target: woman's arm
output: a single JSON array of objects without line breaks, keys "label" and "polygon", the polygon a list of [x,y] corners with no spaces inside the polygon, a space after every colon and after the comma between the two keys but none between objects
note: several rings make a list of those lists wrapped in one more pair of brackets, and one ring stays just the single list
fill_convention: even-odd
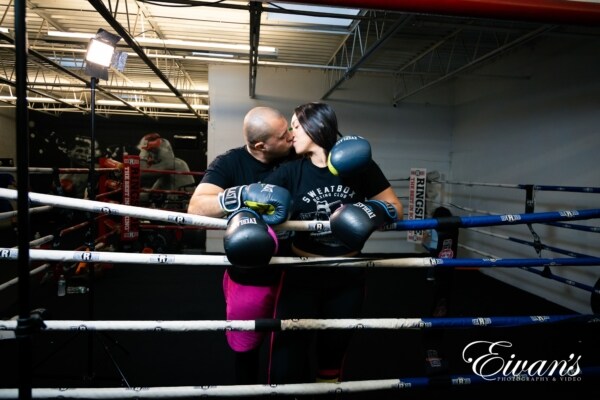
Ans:
[{"label": "woman's arm", "polygon": [[377,200],[384,201],[391,204],[395,207],[398,215],[398,220],[403,220],[403,207],[400,201],[396,195],[392,187],[390,186],[381,192],[374,196],[369,199],[372,200]]}]

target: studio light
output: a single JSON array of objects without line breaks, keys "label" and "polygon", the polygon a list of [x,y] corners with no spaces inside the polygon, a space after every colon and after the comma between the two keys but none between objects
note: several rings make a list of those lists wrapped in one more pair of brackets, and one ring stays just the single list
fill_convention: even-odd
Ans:
[{"label": "studio light", "polygon": [[[96,85],[100,79],[108,80],[108,70],[110,66],[115,66],[115,60],[121,60],[120,69],[124,68],[126,53],[115,52],[115,48],[117,43],[121,38],[117,35],[108,32],[103,29],[98,29],[95,37],[91,38],[86,53],[85,74],[90,77],[90,159],[87,188],[87,195],[90,200],[95,200],[97,179],[96,174],[96,143],[95,120],[96,96]],[[88,298],[88,319],[94,320],[94,295],[95,267],[91,263],[88,269],[88,283],[89,287]],[[85,235],[85,245],[89,251],[95,251],[96,246],[94,238],[97,236],[97,228],[95,219],[90,212],[88,219],[88,229]],[[93,342],[91,334],[88,338],[88,356],[91,361],[93,350]],[[125,58],[121,58],[120,54],[125,54]],[[92,363],[90,361],[90,376]]]},{"label": "studio light", "polygon": [[94,37],[90,39],[86,53],[86,57],[85,74],[93,78],[108,80],[108,67],[113,66],[121,71],[123,70],[127,54],[123,52],[115,52],[117,42],[121,39],[120,37],[104,30],[105,29],[99,29]]},{"label": "studio light", "polygon": [[115,48],[109,44],[94,38],[90,40],[86,55],[86,61],[97,64],[104,67],[109,67],[111,63]]}]

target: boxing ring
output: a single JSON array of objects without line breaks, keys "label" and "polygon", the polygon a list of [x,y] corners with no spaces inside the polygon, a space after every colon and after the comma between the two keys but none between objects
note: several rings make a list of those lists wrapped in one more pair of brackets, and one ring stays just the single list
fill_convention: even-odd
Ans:
[{"label": "boxing ring", "polygon": [[[597,272],[600,258],[594,255],[542,243],[543,234],[538,235],[532,224],[579,231],[594,234],[600,232],[600,228],[589,223],[600,217],[600,208],[534,212],[534,200],[529,196],[525,213],[502,214],[459,205],[454,202],[432,202],[469,214],[450,217],[399,221],[385,229],[401,231],[456,227],[461,229],[461,235],[470,234],[502,241],[534,250],[537,257],[509,258],[494,255],[488,249],[459,243],[460,247],[469,254],[480,254],[483,258],[466,257],[454,258],[415,257],[389,258],[362,256],[357,258],[297,257],[273,257],[270,264],[287,268],[335,267],[344,266],[371,269],[406,269],[457,268],[478,269],[482,271],[517,270],[588,293],[592,313],[579,313],[552,315],[479,316],[403,318],[375,318],[312,320],[307,319],[238,321],[204,320],[137,321],[125,320],[46,320],[34,313],[30,319],[0,321],[0,332],[7,331],[20,335],[37,335],[46,332],[142,332],[148,334],[175,332],[188,334],[193,332],[314,330],[337,329],[388,331],[413,330],[423,331],[460,328],[479,329],[539,326],[597,326],[600,321],[598,310],[600,288],[598,283],[590,284],[563,277],[562,272],[571,268]],[[510,375],[497,370],[495,374],[484,374],[474,368],[472,374],[450,374],[433,377],[411,377],[346,381],[335,383],[315,383],[264,385],[216,385],[153,387],[32,388],[32,398],[163,398],[291,395],[346,394],[421,388],[432,386],[470,386],[510,377],[512,381],[524,381],[533,378],[526,372]],[[224,267],[230,264],[224,255],[207,255],[102,251],[106,238],[118,231],[116,226],[103,237],[98,237],[96,251],[80,248],[73,250],[57,250],[37,247],[52,241],[52,236],[30,242],[29,259],[46,267],[55,263],[84,264],[90,263],[114,265],[123,264],[204,267]],[[30,204],[84,211],[97,214],[93,222],[100,225],[106,217],[129,217],[159,222],[150,225],[159,229],[180,228],[223,230],[226,226],[226,220],[199,216],[174,211],[132,206],[102,201],[74,199],[37,193],[29,193]],[[568,364],[568,360],[563,360],[565,368],[555,373],[564,378],[578,378],[598,375],[598,367]],[[328,223],[321,221],[288,221],[274,229],[316,231],[328,228]],[[436,180],[437,184],[522,189],[531,194],[532,186],[442,181]],[[493,226],[502,229],[527,226],[532,236],[530,240],[517,235],[490,231]],[[600,188],[545,187],[557,191],[574,191],[593,195],[600,192]],[[0,260],[19,260],[19,250],[15,248],[0,248]],[[18,398],[18,389],[0,389],[0,398]],[[0,189],[0,197],[15,200],[18,192],[8,189]],[[541,251],[557,253],[562,257],[542,257]],[[86,227],[85,222],[82,226],[60,231],[64,234]],[[463,360],[467,366],[474,361],[465,354]],[[534,190],[546,190],[538,185]]]}]

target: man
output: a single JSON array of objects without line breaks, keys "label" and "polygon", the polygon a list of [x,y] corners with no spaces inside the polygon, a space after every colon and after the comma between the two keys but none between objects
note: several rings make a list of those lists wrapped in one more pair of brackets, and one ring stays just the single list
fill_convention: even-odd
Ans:
[{"label": "man", "polygon": [[[188,213],[221,218],[229,213],[223,201],[223,192],[227,189],[260,182],[289,157],[292,149],[292,136],[288,129],[287,118],[279,111],[269,107],[257,107],[250,110],[244,118],[243,127],[244,146],[230,150],[219,156],[209,165],[203,178],[190,199]],[[247,319],[272,318],[275,297],[280,278],[279,270],[266,266],[254,268],[244,268],[233,265],[224,274],[223,286],[226,302],[228,320]],[[225,332],[229,345],[235,352],[235,372],[237,384],[253,384],[258,383],[259,348],[266,334],[258,332],[230,332]]]}]

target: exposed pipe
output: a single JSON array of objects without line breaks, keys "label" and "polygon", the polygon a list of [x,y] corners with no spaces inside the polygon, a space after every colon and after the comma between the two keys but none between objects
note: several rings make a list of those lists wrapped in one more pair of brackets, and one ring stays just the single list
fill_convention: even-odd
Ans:
[{"label": "exposed pipe", "polygon": [[390,10],[402,12],[447,15],[469,17],[514,20],[561,24],[586,25],[596,25],[600,23],[600,4],[596,3],[564,0],[428,0],[285,0],[291,3],[304,3],[342,7],[355,8]]}]

